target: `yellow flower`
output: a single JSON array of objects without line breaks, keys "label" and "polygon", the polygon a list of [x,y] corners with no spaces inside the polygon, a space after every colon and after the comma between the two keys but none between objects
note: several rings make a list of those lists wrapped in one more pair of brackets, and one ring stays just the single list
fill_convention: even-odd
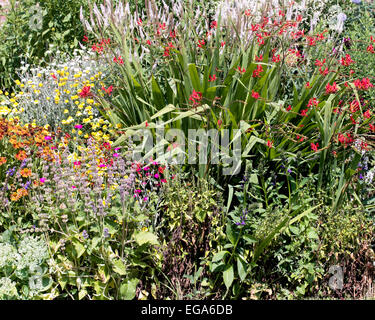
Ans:
[{"label": "yellow flower", "polygon": [[70,112],[68,111],[70,110],[66,109],[64,110],[64,114],[66,114]]}]

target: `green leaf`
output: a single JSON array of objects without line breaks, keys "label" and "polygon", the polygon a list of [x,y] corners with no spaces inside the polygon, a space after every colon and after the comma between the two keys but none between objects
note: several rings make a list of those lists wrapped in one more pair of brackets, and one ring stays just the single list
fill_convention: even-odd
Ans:
[{"label": "green leaf", "polygon": [[227,251],[221,251],[217,253],[216,253],[213,258],[212,261],[212,262],[216,262],[222,260],[226,254],[231,254]]},{"label": "green leaf", "polygon": [[136,294],[136,288],[139,282],[139,279],[134,278],[128,280],[122,284],[121,283],[120,290],[120,295],[121,299],[128,300],[133,300]]},{"label": "green leaf", "polygon": [[227,266],[225,270],[223,272],[223,277],[225,286],[229,289],[233,282],[234,278],[234,272],[233,265],[229,265],[231,266]]},{"label": "green leaf", "polygon": [[244,281],[246,277],[247,272],[246,271],[246,267],[244,262],[239,256],[237,259],[237,268],[239,276],[242,282],[243,281]]},{"label": "green leaf", "polygon": [[113,270],[120,275],[126,275],[126,267],[124,263],[119,259],[113,261]]},{"label": "green leaf", "polygon": [[135,239],[138,244],[140,246],[146,243],[148,243],[152,245],[157,245],[159,244],[157,236],[150,232],[146,231],[141,231],[143,232],[140,232],[135,235]]},{"label": "green leaf", "polygon": [[81,244],[79,240],[75,239],[72,242],[75,250],[77,254],[77,258],[81,257],[85,251],[86,250],[84,246]]}]

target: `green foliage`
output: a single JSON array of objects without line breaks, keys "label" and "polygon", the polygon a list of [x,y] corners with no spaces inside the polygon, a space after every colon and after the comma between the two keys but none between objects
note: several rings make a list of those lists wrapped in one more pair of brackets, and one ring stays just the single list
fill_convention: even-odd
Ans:
[{"label": "green foliage", "polygon": [[[13,81],[18,78],[17,73],[23,61],[31,65],[42,65],[49,61],[51,54],[57,51],[70,52],[77,47],[85,34],[78,16],[82,5],[84,10],[88,9],[88,4],[87,0],[69,0],[65,1],[51,0],[45,0],[41,1],[33,0],[27,0],[15,2],[15,0],[11,0],[9,8],[6,13],[6,20],[0,29],[0,72],[2,76],[0,80],[0,88],[10,90],[12,90]],[[39,3],[39,10],[35,7]],[[34,24],[39,26],[41,27],[33,27]]]}]

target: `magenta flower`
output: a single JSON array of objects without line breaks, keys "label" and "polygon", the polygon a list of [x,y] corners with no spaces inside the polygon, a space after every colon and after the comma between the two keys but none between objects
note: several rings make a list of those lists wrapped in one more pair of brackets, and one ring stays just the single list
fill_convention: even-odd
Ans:
[{"label": "magenta flower", "polygon": [[46,179],[47,178],[40,178],[40,182],[43,183],[45,183]]},{"label": "magenta flower", "polygon": [[81,129],[83,126],[84,125],[78,124],[74,126],[76,129]]},{"label": "magenta flower", "polygon": [[113,157],[117,157],[115,158],[119,157],[119,154],[118,153],[114,153],[113,156]]},{"label": "magenta flower", "polygon": [[159,174],[156,173],[154,176],[157,180],[159,178]]},{"label": "magenta flower", "polygon": [[47,140],[51,140],[53,138],[50,136],[45,136],[44,139]]}]

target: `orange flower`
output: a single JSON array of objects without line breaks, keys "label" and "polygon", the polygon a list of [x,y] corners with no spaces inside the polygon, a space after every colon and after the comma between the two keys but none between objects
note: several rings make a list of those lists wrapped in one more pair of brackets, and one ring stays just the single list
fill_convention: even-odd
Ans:
[{"label": "orange flower", "polygon": [[10,199],[11,197],[11,201],[18,201],[20,197],[18,193],[16,192],[14,192],[12,193]]},{"label": "orange flower", "polygon": [[0,157],[0,165],[5,164],[7,162],[7,158],[3,157]]},{"label": "orange flower", "polygon": [[23,150],[21,150],[21,152],[20,150],[16,156],[15,155],[16,159],[17,159],[21,161],[22,161],[27,158],[26,152]]},{"label": "orange flower", "polygon": [[26,168],[22,169],[20,172],[21,176],[26,178],[31,176],[32,173],[30,169]]}]

